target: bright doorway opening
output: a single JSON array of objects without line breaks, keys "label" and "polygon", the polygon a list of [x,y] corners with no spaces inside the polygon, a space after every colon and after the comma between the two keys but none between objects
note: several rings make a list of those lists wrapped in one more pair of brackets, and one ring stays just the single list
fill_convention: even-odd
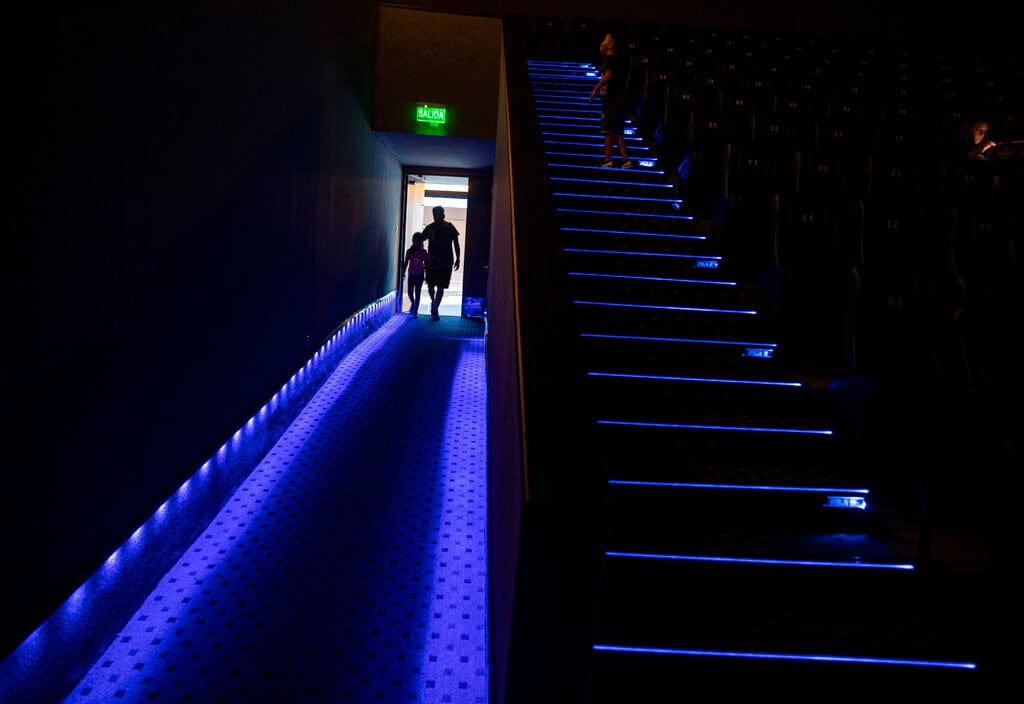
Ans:
[{"label": "bright doorway opening", "polygon": [[[432,208],[436,205],[442,205],[445,210],[445,219],[454,225],[460,234],[459,242],[462,253],[462,265],[466,262],[467,234],[466,223],[469,181],[468,177],[424,174],[407,174],[406,180],[407,186],[403,255],[412,242],[412,236],[433,221]],[[439,311],[439,315],[462,316],[463,290],[463,267],[452,273],[451,284],[445,291]],[[429,293],[425,284],[421,296],[419,314],[430,315]],[[407,291],[407,282],[403,279],[401,312],[409,312],[410,306]]]}]

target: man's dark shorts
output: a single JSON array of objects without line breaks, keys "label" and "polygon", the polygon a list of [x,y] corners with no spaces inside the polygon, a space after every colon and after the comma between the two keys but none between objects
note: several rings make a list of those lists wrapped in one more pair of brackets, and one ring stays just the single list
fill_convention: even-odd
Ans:
[{"label": "man's dark shorts", "polygon": [[453,262],[437,261],[431,259],[428,263],[426,270],[426,281],[429,286],[437,286],[443,288],[449,288],[453,267]]},{"label": "man's dark shorts", "polygon": [[604,97],[602,106],[601,129],[601,133],[606,134],[610,134],[617,137],[623,134],[627,109],[627,96],[624,94],[618,94]]}]

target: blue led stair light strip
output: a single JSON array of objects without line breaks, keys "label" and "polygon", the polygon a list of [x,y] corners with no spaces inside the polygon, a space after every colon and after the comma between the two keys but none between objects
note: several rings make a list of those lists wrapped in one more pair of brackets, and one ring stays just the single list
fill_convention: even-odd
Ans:
[{"label": "blue led stair light strip", "polygon": [[908,563],[890,563],[860,562],[855,559],[848,561],[793,559],[745,558],[720,556],[684,555],[611,551],[605,551],[605,557],[681,561],[744,564],[753,564],[810,567],[826,567],[880,569],[906,571],[913,571],[915,566]]},{"label": "blue led stair light strip", "polygon": [[670,375],[660,375],[589,371],[586,375],[596,377],[642,379],[651,380],[725,384],[798,388],[803,386],[802,382],[796,381],[788,381],[730,378],[706,377],[697,377]]},{"label": "blue led stair light strip", "polygon": [[549,113],[553,112],[575,110],[579,108],[585,108],[592,112],[600,112],[600,104],[589,100],[582,89],[576,88],[563,88],[559,86],[543,86],[533,85],[531,91],[537,113],[544,111]]},{"label": "blue led stair light strip", "polygon": [[[548,126],[548,129],[542,129],[543,142],[547,144],[581,144],[589,147],[594,142],[599,141],[603,145],[603,135],[599,134],[600,116],[587,116],[565,117],[561,124],[555,122],[537,123],[542,126]],[[553,139],[558,136],[562,139]]]},{"label": "blue led stair light strip", "polygon": [[[678,234],[670,232],[650,232],[646,230],[633,230],[607,229],[591,227],[566,227],[564,225],[558,228],[564,232],[586,232],[596,234],[628,234],[643,237],[677,237],[683,239],[696,239],[700,240],[707,239],[709,235],[703,234]],[[715,261],[722,258],[715,256],[710,257],[703,253],[702,255],[690,255],[695,259]]]},{"label": "blue led stair light strip", "polygon": [[846,488],[846,489],[811,487],[721,484],[705,483],[633,480],[619,480],[611,479],[606,482],[610,485],[627,486],[650,487],[664,489],[677,488],[752,491],[768,491],[790,493],[806,493],[827,494],[826,501],[822,506],[826,508],[832,508],[846,510],[867,510],[868,489]]},{"label": "blue led stair light strip", "polygon": [[559,96],[567,100],[585,100],[589,97],[584,89],[580,84],[585,81],[589,87],[592,83],[591,79],[574,76],[556,80],[546,81],[535,77],[530,84],[531,89],[535,95],[542,93]]},{"label": "blue led stair light strip", "polygon": [[650,252],[637,252],[618,250],[596,249],[572,248],[563,248],[563,252],[572,253],[603,254],[610,254],[622,256],[651,257],[688,259],[705,259],[706,257],[701,255],[687,254],[656,253]]},{"label": "blue led stair light strip", "polygon": [[[706,235],[701,235],[662,233],[654,233],[646,231],[611,229],[604,229],[569,227],[562,226],[559,229],[566,232],[583,232],[597,234],[620,234],[634,236],[662,237],[697,240],[706,240]],[[707,255],[701,255],[700,259],[706,259]]]},{"label": "blue led stair light strip", "polygon": [[584,90],[578,88],[564,89],[557,87],[535,86],[531,90],[537,112],[544,111],[550,113],[565,109],[587,108],[594,112],[600,112],[600,104],[589,100]]},{"label": "blue led stair light strip", "polygon": [[[566,151],[561,151],[547,150],[543,153],[547,156],[560,156],[593,158],[594,159],[603,158],[603,151],[597,147],[592,152]],[[644,157],[644,159],[657,161],[658,157]],[[566,164],[570,166],[581,166],[578,164]],[[599,162],[596,166],[600,166]],[[549,165],[552,165],[549,160]]]},{"label": "blue led stair light strip", "polygon": [[585,127],[589,130],[595,125],[599,125],[601,119],[597,116],[585,115],[586,116],[572,115],[562,117],[560,121],[541,121],[537,123],[541,126],[546,127],[577,128],[578,129]]},{"label": "blue led stair light strip", "polygon": [[[669,220],[674,219],[692,221],[695,217],[691,215],[681,215],[646,213],[624,213],[616,211],[598,210],[570,208],[556,208],[557,212],[598,215],[605,216],[613,216],[626,215],[632,217],[636,217],[657,218]],[[710,257],[703,256],[698,258],[706,259]]]},{"label": "blue led stair light strip", "polygon": [[555,89],[534,86],[532,93],[534,100],[537,117],[556,117],[563,113],[568,114],[584,112],[591,114],[601,114],[601,104],[583,99],[572,99],[554,93]]},{"label": "blue led stair light strip", "polygon": [[573,100],[569,100],[560,96],[555,92],[551,92],[543,95],[534,94],[534,101],[538,108],[542,105],[558,107],[579,107],[581,106],[592,107],[593,104],[584,99]]},{"label": "blue led stair light strip", "polygon": [[[578,170],[599,170],[603,173],[607,173],[608,169],[602,168],[600,164],[577,164],[554,161],[550,161],[546,163],[550,167],[570,168]],[[636,162],[643,170],[635,169],[627,173],[634,173],[655,174],[664,174],[664,171],[655,169],[657,157],[647,157]],[[624,179],[617,179],[614,183],[631,183]],[[557,152],[546,152],[546,154],[560,154]],[[643,181],[638,180],[631,182],[638,183],[643,183]],[[615,170],[619,173],[625,173],[620,170]]]},{"label": "blue led stair light strip", "polygon": [[527,60],[527,66],[533,66],[556,67],[575,68],[585,68],[593,64],[589,62],[532,58]]},{"label": "blue led stair light strip", "polygon": [[594,108],[573,109],[565,108],[560,110],[546,109],[538,109],[537,114],[538,118],[562,118],[567,119],[573,116],[591,116],[600,115],[600,108]]},{"label": "blue led stair light strip", "polygon": [[[567,117],[561,122],[551,121],[537,124],[554,129],[578,131],[574,136],[580,139],[588,139],[592,141],[603,140],[599,133],[600,120],[599,116],[578,116],[574,117]],[[563,144],[563,141],[550,140],[545,137],[557,134],[553,131],[542,131],[542,135],[545,135],[544,144]],[[593,145],[588,143],[584,145],[589,147]]]},{"label": "blue led stair light strip", "polygon": [[866,497],[871,491],[866,488],[851,488],[815,487],[784,485],[762,485],[684,482],[667,482],[636,480],[618,480],[612,479],[607,482],[612,485],[657,487],[662,488],[708,489],[715,490],[756,491],[791,493],[812,493],[817,494],[840,493],[855,494]]},{"label": "blue led stair light strip", "polygon": [[531,84],[535,85],[539,83],[556,83],[563,84],[567,82],[591,85],[590,76],[577,72],[556,72],[548,71],[546,72],[533,72],[529,74]]},{"label": "blue led stair light strip", "polygon": [[587,71],[574,70],[570,71],[565,70],[559,71],[550,68],[544,71],[531,71],[529,74],[529,79],[536,82],[541,81],[555,82],[574,81],[589,81],[590,78]]},{"label": "blue led stair light strip", "polygon": [[562,109],[583,107],[599,111],[600,103],[590,101],[583,87],[565,87],[561,85],[555,85],[547,86],[534,84],[531,88],[531,93],[534,99],[536,110],[556,111]]},{"label": "blue led stair light strip", "polygon": [[[597,148],[603,148],[603,139],[597,135],[591,136],[582,136],[578,138],[585,141],[571,141],[563,139],[543,139],[542,142],[546,145],[566,147],[581,147],[594,149]],[[588,156],[592,152],[586,151],[581,151],[575,154],[577,156]],[[625,140],[628,142],[640,143],[639,137]],[[633,151],[646,151],[642,148],[637,148]]]},{"label": "blue led stair light strip", "polygon": [[698,338],[680,338],[653,336],[619,335],[603,333],[580,333],[580,337],[589,338],[650,342],[662,342],[707,345],[739,346],[743,347],[756,345],[775,349],[778,343],[762,343],[732,340],[721,340]]},{"label": "blue led stair light strip", "polygon": [[549,69],[545,71],[533,71],[529,73],[530,79],[535,82],[540,81],[556,81],[560,82],[569,81],[582,82],[587,81],[589,85],[589,77],[585,72],[581,72],[577,70],[569,71],[554,71]]},{"label": "blue led stair light strip", "polygon": [[[573,178],[555,176],[548,179],[551,181],[561,181],[579,183],[603,184],[610,183],[625,183],[621,180],[595,179]],[[647,188],[656,189],[673,189],[672,184],[662,183],[645,183],[641,181],[639,183]],[[563,230],[571,228],[560,228]]]},{"label": "blue led stair light strip", "polygon": [[660,648],[603,644],[593,644],[593,650],[600,651],[708,657],[800,661],[880,665],[894,665],[951,669],[974,670],[978,666],[973,662],[906,659],[848,656],[825,654],[821,655],[756,652]]},{"label": "blue led stair light strip", "polygon": [[597,77],[565,76],[561,77],[547,76],[533,76],[529,84],[531,91],[534,95],[545,93],[557,96],[567,101],[572,100],[581,100],[588,103],[589,91]]},{"label": "blue led stair light strip", "polygon": [[[540,96],[535,96],[534,100],[538,114],[538,124],[551,120],[579,120],[585,118],[591,123],[600,121],[600,111],[584,101],[571,103],[567,102],[557,103],[551,100],[546,100]],[[545,113],[541,120],[541,112]],[[574,127],[579,128],[577,123]]]},{"label": "blue led stair light strip", "polygon": [[648,304],[612,302],[608,301],[574,300],[573,304],[621,308],[689,312],[719,314],[757,315],[757,310],[694,307],[688,306],[675,306]]},{"label": "blue led stair light strip", "polygon": [[610,200],[618,202],[631,203],[647,203],[666,204],[679,208],[682,204],[684,200],[673,198],[645,197],[639,196],[622,196],[598,194],[575,193],[565,192],[554,192],[553,195],[557,197],[570,197],[601,200]]},{"label": "blue led stair light strip", "polygon": [[600,113],[599,109],[587,109],[583,109],[573,110],[567,109],[556,111],[551,110],[543,111],[539,111],[537,117],[552,120],[587,120],[595,124],[599,124],[600,118]]},{"label": "blue led stair light strip", "polygon": [[651,276],[631,275],[585,272],[574,272],[569,272],[569,276],[641,281],[660,282],[701,285],[705,285],[737,286],[736,282],[714,280]]},{"label": "blue led stair light strip", "polygon": [[752,432],[801,435],[832,436],[834,431],[825,429],[786,428],[780,427],[723,425],[679,423],[659,423],[655,422],[600,419],[595,422],[599,425],[641,427],[675,429]]},{"label": "blue led stair light strip", "polygon": [[591,116],[600,115],[601,111],[600,105],[583,100],[577,101],[571,101],[563,99],[557,99],[557,96],[545,96],[534,94],[536,116],[538,120],[545,119],[554,119],[582,114]]},{"label": "blue led stair light strip", "polygon": [[530,66],[548,66],[585,68],[594,66],[589,62],[559,60],[543,59],[528,59],[526,63]]},{"label": "blue led stair light strip", "polygon": [[588,87],[593,85],[594,80],[600,77],[596,69],[592,74],[588,71],[557,72],[548,70],[550,71],[534,71],[529,73],[529,78],[531,85],[546,84],[585,83]]},{"label": "blue led stair light strip", "polygon": [[[557,145],[569,145],[591,147],[595,145],[603,146],[604,140],[602,135],[590,133],[571,133],[547,131],[542,131],[543,143]],[[641,143],[642,141],[638,136],[624,140],[631,143]],[[571,139],[548,139],[548,137],[566,137]]]},{"label": "blue led stair light strip", "polygon": [[[562,207],[556,208],[556,212],[563,213],[590,215],[597,215],[607,217],[611,217],[622,216],[634,218],[648,218],[657,220],[672,221],[692,221],[696,218],[692,215],[685,215],[637,212],[626,212],[580,208],[573,208]],[[690,258],[698,259],[721,260],[721,256],[695,255],[689,255]],[[622,252],[624,255],[628,252]]]}]

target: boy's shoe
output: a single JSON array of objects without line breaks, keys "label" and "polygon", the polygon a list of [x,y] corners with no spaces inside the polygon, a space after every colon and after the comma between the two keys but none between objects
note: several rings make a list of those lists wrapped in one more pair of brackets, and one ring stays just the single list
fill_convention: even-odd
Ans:
[{"label": "boy's shoe", "polygon": [[440,321],[440,317],[439,314],[433,314],[431,317],[431,321]]},{"label": "boy's shoe", "polygon": [[613,160],[609,159],[602,163],[601,167],[604,168],[610,168],[614,166],[614,164]]},{"label": "boy's shoe", "polygon": [[621,168],[626,169],[630,169],[634,166],[632,161],[630,160],[626,160],[621,166]]}]

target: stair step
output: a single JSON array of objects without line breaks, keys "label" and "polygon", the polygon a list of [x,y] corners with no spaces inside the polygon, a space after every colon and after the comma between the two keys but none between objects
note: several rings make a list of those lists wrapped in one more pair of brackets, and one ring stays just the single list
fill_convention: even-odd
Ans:
[{"label": "stair step", "polygon": [[970,694],[974,701],[983,690],[991,657],[985,582],[974,577],[946,576],[938,578],[911,570],[729,562],[709,562],[608,557],[606,561],[599,620],[594,640],[591,700],[597,702],[662,700],[667,696],[704,701],[753,701],[781,696],[787,701],[825,701],[863,699],[870,683],[880,688],[876,693],[888,702],[895,690],[919,699],[923,693]]},{"label": "stair step", "polygon": [[637,303],[653,303],[661,305],[674,306],[726,308],[744,310],[756,310],[758,303],[756,290],[714,278],[703,269],[696,268],[692,270],[698,276],[657,276],[581,271],[571,271],[569,277],[569,290],[574,298],[596,301],[606,301]]},{"label": "stair step", "polygon": [[553,149],[548,155],[547,169],[550,176],[562,178],[575,178],[605,182],[629,184],[665,184],[664,173],[658,169],[656,156],[634,161],[634,169],[618,169],[618,161],[616,168],[602,168],[603,154],[596,159],[590,156],[554,153]]},{"label": "stair step", "polygon": [[733,417],[727,418],[702,417],[699,423],[687,424],[685,417],[675,424],[668,419],[652,420],[631,409],[596,418],[609,478],[618,479],[689,481],[751,485],[842,486],[857,481],[856,466],[852,465],[844,444],[826,423],[809,421],[797,426],[765,423],[764,419],[745,421]]},{"label": "stair step", "polygon": [[610,527],[607,545],[609,550],[645,554],[725,555],[763,558],[848,560],[872,556],[872,560],[905,561],[910,557],[899,554],[906,548],[891,539],[891,533],[872,504],[870,490],[856,487],[816,485],[771,486],[765,485],[716,484],[706,480],[694,483],[613,480],[609,483]]},{"label": "stair step", "polygon": [[616,331],[604,333],[594,328],[580,327],[580,347],[584,352],[588,371],[598,370],[625,373],[639,373],[673,375],[686,374],[701,374],[705,376],[730,375],[740,378],[765,379],[806,383],[796,377],[786,376],[778,359],[779,351],[777,345],[759,335],[748,338],[727,338],[717,339],[671,336],[628,336]]},{"label": "stair step", "polygon": [[578,330],[603,333],[720,339],[748,339],[757,337],[762,328],[755,309],[708,306],[696,306],[636,303],[626,300],[616,301],[579,299],[574,299],[574,317]]},{"label": "stair step", "polygon": [[584,172],[580,168],[561,165],[549,166],[549,178],[555,191],[571,191],[582,194],[650,198],[676,198],[676,189],[645,169],[603,169],[599,172]]},{"label": "stair step", "polygon": [[[631,170],[599,167],[604,158],[598,104],[587,100],[598,73],[592,66],[532,66],[530,71],[557,219],[585,390],[602,457],[608,498],[603,561],[587,703],[650,701],[820,701],[994,699],[988,674],[998,647],[987,633],[995,621],[982,575],[913,569],[905,532],[896,537],[893,529],[922,531],[920,490],[905,478],[879,477],[857,452],[864,408],[830,378],[839,324],[824,316],[842,303],[844,277],[809,269],[787,279],[788,305],[780,312],[768,289],[731,280],[734,272],[750,267],[723,256],[722,239],[694,210],[650,142],[628,123]],[[712,201],[705,201],[698,214],[708,215]]]},{"label": "stair step", "polygon": [[556,205],[560,226],[594,229],[617,229],[670,234],[689,234],[695,232],[698,219],[681,211],[677,213],[661,213],[618,210],[614,205],[600,204],[569,203]]},{"label": "stair step", "polygon": [[655,215],[677,216],[685,214],[682,200],[668,197],[638,197],[615,193],[605,194],[574,193],[567,190],[556,189],[553,195],[559,210],[568,209],[587,212],[596,211],[609,214],[639,214],[645,217]]}]

